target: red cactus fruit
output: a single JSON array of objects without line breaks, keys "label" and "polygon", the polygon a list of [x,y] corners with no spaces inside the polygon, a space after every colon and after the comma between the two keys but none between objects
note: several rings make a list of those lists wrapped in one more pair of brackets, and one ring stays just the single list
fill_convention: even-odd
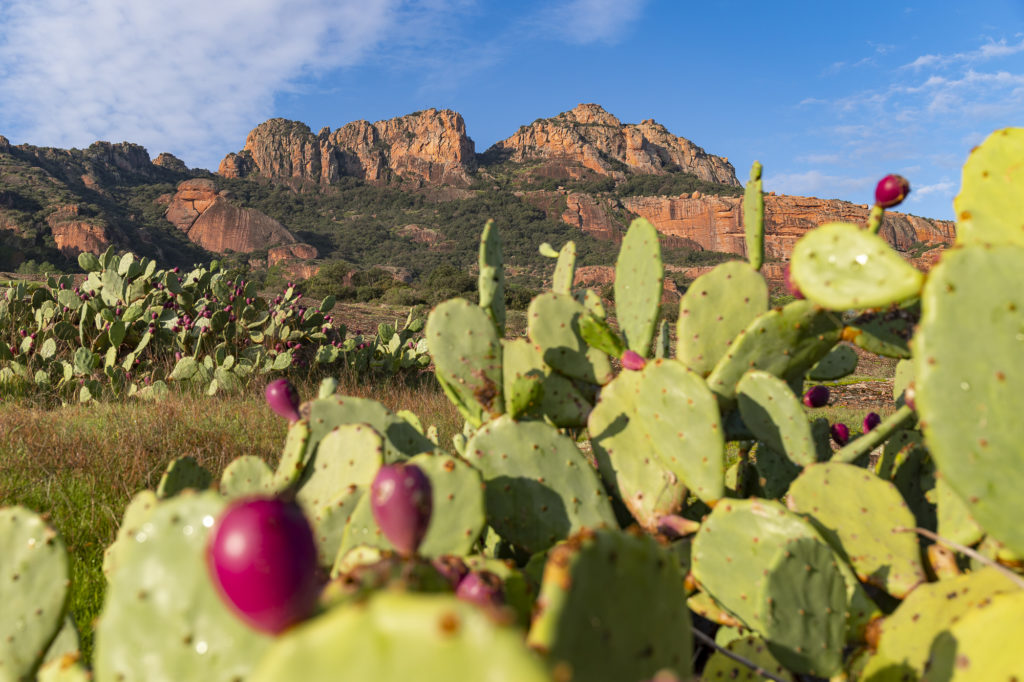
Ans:
[{"label": "red cactus fruit", "polygon": [[207,552],[207,564],[214,583],[225,600],[243,620],[255,629],[275,634],[308,617],[315,609],[320,588],[317,570],[317,552],[312,531],[299,505],[272,498],[249,498],[234,502],[223,513],[211,532]]},{"label": "red cactus fruit", "polygon": [[415,553],[427,532],[432,512],[432,487],[429,479],[418,466],[399,463],[380,467],[371,485],[371,510],[379,528],[400,555],[408,557]]},{"label": "red cactus fruit", "polygon": [[431,560],[432,565],[451,585],[453,589],[457,589],[458,586],[469,573],[469,569],[464,560],[460,557],[452,555],[444,555]]},{"label": "red cactus fruit", "polygon": [[846,444],[849,440],[850,436],[849,428],[843,423],[838,422],[831,425],[830,430],[832,438],[837,445],[842,446]]},{"label": "red cactus fruit", "polygon": [[470,572],[459,584],[456,590],[456,596],[462,600],[483,607],[501,607],[504,603],[504,592],[502,580],[494,573],[484,570]]},{"label": "red cactus fruit", "polygon": [[622,364],[625,369],[635,371],[639,371],[643,369],[647,361],[639,354],[632,350],[626,350],[621,357]]},{"label": "red cactus fruit", "polygon": [[828,388],[822,385],[818,385],[810,388],[803,396],[803,404],[812,408],[818,408],[828,404],[830,393]]},{"label": "red cactus fruit", "polygon": [[876,412],[869,412],[864,418],[862,426],[862,431],[866,433],[874,429],[881,422],[881,418]]},{"label": "red cactus fruit", "polygon": [[268,383],[265,390],[265,396],[268,404],[276,413],[292,422],[298,421],[301,417],[298,410],[299,404],[299,396],[293,385],[287,379],[281,378]]},{"label": "red cactus fruit", "polygon": [[875,192],[875,204],[883,208],[889,208],[900,204],[910,192],[910,184],[906,179],[899,175],[891,174],[886,176],[877,184]]}]

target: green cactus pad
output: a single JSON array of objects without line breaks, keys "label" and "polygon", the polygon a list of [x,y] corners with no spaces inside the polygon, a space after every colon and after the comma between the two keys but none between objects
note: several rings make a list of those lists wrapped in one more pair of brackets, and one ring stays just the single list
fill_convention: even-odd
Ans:
[{"label": "green cactus pad", "polygon": [[245,625],[226,605],[210,579],[205,556],[208,532],[227,502],[220,496],[210,491],[199,493],[184,493],[159,503],[123,552],[116,574],[107,591],[96,632],[94,663],[96,680],[164,682],[198,679],[213,681],[245,679],[271,639]]},{"label": "green cactus pad", "polygon": [[607,354],[599,350],[589,347],[583,339],[579,327],[581,317],[587,314],[586,309],[569,295],[551,292],[547,292],[533,298],[527,313],[528,334],[531,341],[541,349],[544,362],[560,373],[572,378],[596,384],[604,384],[611,380],[613,373]]},{"label": "green cactus pad", "polygon": [[558,258],[552,281],[552,290],[557,293],[570,294],[574,282],[576,263],[576,244],[572,241],[568,241],[561,249],[558,254]]},{"label": "green cactus pad", "polygon": [[1020,198],[1024,193],[1024,173],[1019,160],[1024,157],[1024,128],[1005,128],[994,132],[972,151],[963,167],[961,188],[953,203],[957,221],[957,244],[963,245],[984,243],[989,244],[1011,243],[1024,246],[1024,231],[1020,230],[1024,219]]},{"label": "green cactus pad", "polygon": [[[984,568],[975,572],[920,586],[910,594],[889,617],[882,621],[877,653],[869,662],[863,673],[863,679],[873,679],[872,675],[883,673],[878,679],[900,679],[898,673],[909,673],[911,680],[924,675],[926,663],[936,637],[969,614],[999,595],[1010,593],[1021,594],[1020,588],[994,568]],[[980,676],[972,679],[999,679],[1001,678]],[[938,677],[934,679],[950,679],[947,677]]]},{"label": "green cactus pad", "polygon": [[244,455],[233,460],[225,469],[221,477],[219,487],[221,494],[228,498],[232,499],[261,494],[271,494],[276,491],[273,482],[273,472],[263,459],[254,455]]},{"label": "green cactus pad", "polygon": [[681,479],[653,448],[649,448],[647,433],[636,419],[636,399],[641,377],[641,372],[625,371],[602,389],[599,401],[589,416],[588,429],[594,454],[602,477],[610,489],[618,491],[619,497],[639,524],[650,532],[656,532],[658,516],[678,513],[686,501],[687,489]]},{"label": "green cactus pad", "polygon": [[984,531],[973,519],[967,506],[941,476],[936,482],[937,513],[938,533],[941,537],[966,546],[974,545],[981,541],[984,535]]},{"label": "green cactus pad", "polygon": [[737,386],[738,405],[744,421],[757,438],[775,451],[784,453],[795,465],[806,466],[817,461],[817,450],[803,406],[784,381],[772,374],[761,370],[751,370],[744,375]]},{"label": "green cactus pad", "polygon": [[751,267],[755,270],[760,270],[764,259],[764,209],[763,186],[761,178],[762,166],[758,161],[754,161],[751,168],[749,180],[745,187],[743,203],[743,219],[745,230],[745,240],[747,257]]},{"label": "green cactus pad", "polygon": [[792,462],[785,454],[774,449],[763,443],[759,443],[754,453],[754,464],[757,474],[759,487],[763,496],[770,499],[782,499],[791,484],[802,471],[802,467]]},{"label": "green cactus pad", "polygon": [[[675,558],[651,537],[630,535],[619,531],[600,531],[578,535],[551,550],[545,568],[535,614],[527,639],[529,645],[546,653],[553,667],[572,670],[572,680],[642,680],[667,667],[683,678],[690,675],[692,650],[691,620],[685,601],[684,577]],[[621,598],[608,599],[608,588],[613,585],[622,586]]]},{"label": "green cactus pad", "polygon": [[856,370],[859,360],[856,352],[848,345],[841,344],[836,346],[808,371],[807,378],[813,381],[826,381],[839,379],[851,374]]},{"label": "green cactus pad", "polygon": [[967,247],[948,251],[930,274],[922,299],[923,314],[915,340],[915,366],[916,406],[928,448],[947,482],[968,506],[972,517],[989,533],[1019,555],[1024,553],[1024,524],[1006,510],[1016,508],[1024,482],[1019,420],[1024,408],[1024,365],[1020,360],[1024,345],[1024,246],[1004,245],[996,247]]},{"label": "green cactus pad", "polygon": [[518,380],[524,379],[536,379],[540,384],[540,400],[532,407],[528,407],[522,416],[546,416],[558,427],[577,427],[585,424],[592,405],[567,377],[553,372],[544,362],[541,350],[524,338],[511,340],[503,340],[503,357],[502,364],[505,395],[511,395]]},{"label": "green cactus pad", "polygon": [[151,490],[143,490],[134,495],[128,504],[114,542],[105,549],[103,563],[103,572],[109,582],[122,562],[122,555],[134,541],[135,536],[143,523],[147,521],[158,502],[156,495]]},{"label": "green cactus pad", "polygon": [[936,638],[926,667],[929,679],[969,682],[975,680],[1018,680],[1024,677],[1024,657],[1020,656],[1019,645],[1024,632],[1020,616],[1024,609],[1024,591],[1011,594],[1000,595],[988,603],[980,605]]},{"label": "green cactus pad", "polygon": [[808,517],[832,548],[851,563],[859,579],[882,589],[899,599],[927,580],[916,536],[902,530],[916,526],[914,516],[894,485],[861,468],[848,464],[827,462],[807,467],[789,488],[788,507]]},{"label": "green cactus pad", "polygon": [[69,654],[46,663],[40,667],[36,678],[36,682],[88,682],[93,678],[78,660],[77,654]]},{"label": "green cactus pad", "polygon": [[803,236],[795,245],[791,257],[791,276],[803,294],[810,300],[824,307],[835,310],[856,310],[888,306],[917,296],[923,283],[923,275],[904,260],[881,238],[856,225],[843,223],[827,223]]},{"label": "green cactus pad", "polygon": [[615,525],[615,516],[597,473],[569,437],[561,434],[553,427],[543,422],[516,422],[506,415],[485,425],[472,436],[466,447],[466,459],[483,474],[486,486],[485,499],[488,521],[503,538],[531,553],[541,551],[581,529]]},{"label": "green cactus pad", "polygon": [[768,310],[769,298],[767,283],[757,270],[742,261],[730,261],[716,266],[710,271],[696,278],[681,299],[677,324],[676,357],[701,376],[707,376],[726,353],[734,339],[758,317]]},{"label": "green cactus pad", "polygon": [[887,357],[906,359],[911,356],[909,343],[914,331],[920,312],[918,303],[914,302],[902,308],[894,307],[882,312],[867,312],[849,321],[843,331],[843,338],[869,352]]},{"label": "green cactus pad", "polygon": [[494,323],[485,311],[463,299],[451,299],[440,304],[432,310],[428,318],[425,334],[437,374],[442,377],[449,388],[456,393],[469,413],[465,416],[476,426],[504,412],[502,388],[501,347]]},{"label": "green cactus pad", "polygon": [[701,378],[677,360],[657,360],[646,364],[635,397],[637,423],[646,433],[650,444],[660,455],[663,463],[703,501],[712,502],[724,496],[724,469],[725,439],[715,398]]},{"label": "green cactus pad", "polygon": [[504,334],[505,316],[504,291],[505,287],[503,263],[502,242],[498,228],[494,225],[493,220],[488,220],[481,236],[478,260],[479,269],[478,280],[479,304],[487,313],[494,324],[499,337]]},{"label": "green cactus pad", "polygon": [[77,659],[80,654],[81,638],[74,620],[70,612],[65,614],[61,628],[47,650],[42,662],[44,666],[52,661],[61,660],[69,656]]},{"label": "green cactus pad", "polygon": [[408,680],[427,682],[449,682],[453,680],[485,680],[489,682],[551,682],[550,677],[540,659],[526,647],[517,629],[496,624],[487,613],[450,595],[384,592],[375,595],[363,604],[341,606],[288,632],[277,640],[247,682],[277,682],[298,678],[306,682],[404,682]]},{"label": "green cactus pad", "polygon": [[759,316],[738,335],[707,378],[708,385],[719,397],[720,402],[727,407],[735,400],[736,384],[749,369],[761,369],[784,379],[795,377],[802,379],[806,372],[828,353],[839,339],[842,324],[833,313],[822,310],[807,300],[796,300],[779,309],[770,310]]},{"label": "green cactus pad", "polygon": [[0,679],[13,681],[32,680],[51,643],[61,630],[69,593],[69,559],[63,540],[41,517],[23,506],[0,507],[0,601],[3,605],[3,615],[0,619]]},{"label": "green cactus pad", "polygon": [[186,456],[173,459],[167,467],[159,483],[156,493],[158,499],[163,499],[177,494],[187,489],[202,490],[210,487],[213,480],[212,474],[198,463],[194,457]]},{"label": "green cactus pad", "polygon": [[893,397],[899,404],[905,404],[905,391],[914,382],[914,364],[912,360],[904,359],[897,362],[894,375],[893,384]]},{"label": "green cactus pad", "polygon": [[317,544],[320,566],[331,566],[338,552],[347,523],[357,504],[372,482],[383,461],[383,438],[366,424],[345,424],[337,427],[322,439],[313,458],[305,469],[299,484],[296,500],[302,507],[313,528]]},{"label": "green cactus pad", "polygon": [[395,414],[376,401],[370,399],[337,395],[327,399],[317,399],[309,403],[309,414],[310,434],[308,448],[312,451],[322,438],[337,426],[354,423],[364,423],[369,425],[385,438],[384,451],[385,463],[393,463],[422,452],[432,452],[435,445],[408,422]]},{"label": "green cactus pad", "polygon": [[658,232],[650,222],[643,218],[637,218],[631,224],[622,242],[616,265],[614,288],[616,314],[619,326],[625,337],[628,348],[644,357],[648,357],[658,315],[662,291],[664,274]]},{"label": "green cactus pad", "polygon": [[[276,490],[284,490],[297,481],[302,474],[313,451],[310,425],[308,419],[302,419],[292,423],[289,427],[285,442],[277,468],[273,475],[273,485]],[[324,400],[331,400],[334,396],[329,396]]]},{"label": "green cactus pad", "polygon": [[[793,677],[772,655],[765,641],[758,637],[751,636],[740,637],[731,640],[725,646],[726,650],[739,656],[757,665],[760,669],[769,673],[778,679],[792,681]],[[731,658],[720,652],[716,651],[708,660],[704,668],[701,679],[710,681],[727,680],[768,682],[769,678],[763,676],[753,669]]]}]

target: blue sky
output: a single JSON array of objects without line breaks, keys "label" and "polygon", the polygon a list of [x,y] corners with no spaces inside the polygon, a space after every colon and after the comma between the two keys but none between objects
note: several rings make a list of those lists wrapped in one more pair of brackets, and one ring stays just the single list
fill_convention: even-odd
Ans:
[{"label": "blue sky", "polygon": [[929,217],[950,218],[966,153],[995,128],[1024,124],[1024,0],[893,2],[689,0],[550,0],[546,2],[467,0],[182,0],[162,3],[134,0],[0,0],[0,133],[15,143],[81,148],[98,139],[143,143],[152,154],[171,151],[193,167],[214,168],[225,153],[241,149],[248,131],[266,118],[280,116],[334,129],[353,119],[379,120],[431,107],[459,110],[479,152],[537,118],[552,116],[581,102],[598,102],[625,123],[653,118],[712,153],[729,157],[743,181],[753,159],[764,163],[766,190],[869,203],[876,180],[890,171],[909,177],[913,190],[904,210]]}]

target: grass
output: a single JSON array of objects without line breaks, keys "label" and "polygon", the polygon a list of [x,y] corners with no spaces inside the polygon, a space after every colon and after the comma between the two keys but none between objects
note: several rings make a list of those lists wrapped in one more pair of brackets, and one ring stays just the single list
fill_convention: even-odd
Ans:
[{"label": "grass", "polygon": [[[134,493],[145,488],[155,489],[166,466],[175,457],[190,455],[218,477],[232,458],[247,454],[256,455],[275,465],[287,431],[287,423],[267,408],[259,389],[254,386],[241,395],[209,397],[177,392],[161,403],[102,404],[45,409],[30,405],[5,403],[0,410],[0,506],[19,504],[45,514],[63,537],[71,555],[72,589],[70,608],[81,634],[84,661],[91,661],[93,620],[101,609],[106,584],[102,571],[103,551],[114,539],[126,505]],[[461,418],[429,377],[413,385],[395,379],[361,383],[352,377],[342,377],[340,389],[345,394],[375,398],[392,409],[412,409],[426,425],[436,424],[443,444],[461,430]],[[298,388],[303,396],[313,395],[317,387],[311,382]]]}]

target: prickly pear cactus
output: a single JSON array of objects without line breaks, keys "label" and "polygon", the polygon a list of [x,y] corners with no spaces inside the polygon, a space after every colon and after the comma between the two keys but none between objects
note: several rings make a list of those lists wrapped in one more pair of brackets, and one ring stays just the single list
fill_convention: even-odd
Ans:
[{"label": "prickly pear cactus", "polygon": [[493,220],[489,220],[485,225],[480,242],[478,263],[479,267],[478,281],[479,303],[491,319],[499,336],[504,334],[505,316],[504,290],[505,286],[501,236]]},{"label": "prickly pear cactus", "polygon": [[552,290],[557,293],[570,294],[574,283],[576,263],[576,247],[574,241],[568,241],[563,246],[559,252],[557,258],[558,258],[552,282]]},{"label": "prickly pear cactus", "polygon": [[540,659],[526,647],[517,629],[495,623],[487,613],[450,595],[410,594],[383,591],[361,605],[340,606],[294,629],[277,639],[248,680],[252,682],[279,682],[286,679],[301,679],[307,682],[344,682],[349,681],[402,682],[413,679],[425,682],[447,682],[451,680],[487,680],[491,682],[550,682],[551,678]]},{"label": "prickly pear cactus", "polygon": [[[546,563],[535,615],[527,640],[530,645],[546,653],[554,667],[571,670],[573,680],[640,680],[666,668],[685,678],[691,674],[692,639],[682,572],[673,557],[651,537],[627,535],[619,530],[579,534],[552,549]],[[611,585],[621,586],[621,598],[607,599],[607,591]]]},{"label": "prickly pear cactus", "polygon": [[142,525],[150,516],[158,501],[156,496],[151,490],[143,490],[135,494],[127,506],[114,542],[105,549],[103,564],[103,572],[109,582],[112,578],[114,573],[122,562],[121,558],[123,554],[134,541],[135,536]]},{"label": "prickly pear cactus", "polygon": [[762,276],[750,265],[741,261],[730,261],[716,266],[710,271],[696,278],[681,299],[677,327],[676,357],[701,376],[707,376],[727,351],[733,341],[755,319],[768,310],[769,297],[767,284]]},{"label": "prickly pear cactus", "polygon": [[916,535],[908,531],[915,526],[915,518],[896,487],[862,468],[847,464],[827,462],[806,467],[789,489],[788,507],[808,518],[832,547],[851,563],[859,579],[882,589],[895,597],[902,598],[926,579]]},{"label": "prickly pear cactus", "polygon": [[594,384],[606,384],[613,376],[612,369],[606,353],[591,347],[584,341],[580,331],[580,319],[589,312],[568,294],[547,292],[534,298],[529,307],[527,314],[528,335],[531,342],[540,348],[544,362],[565,376]]},{"label": "prickly pear cactus", "polygon": [[61,629],[69,594],[69,560],[64,544],[60,537],[40,516],[20,506],[0,508],[0,601],[3,605],[3,615],[0,619],[0,679],[13,681],[32,680],[50,645]]},{"label": "prickly pear cactus", "polygon": [[770,373],[759,370],[752,370],[744,375],[737,386],[738,405],[744,421],[758,439],[777,452],[784,453],[795,465],[804,466],[814,463],[817,458],[817,451],[809,423],[802,405],[785,382]]},{"label": "prickly pear cactus", "polygon": [[966,682],[973,680],[1019,679],[1024,676],[1024,660],[1019,651],[1020,638],[1024,633],[1021,616],[1024,611],[1024,590],[998,596],[974,609],[936,638],[925,668],[930,679]]},{"label": "prickly pear cactus", "polygon": [[658,232],[650,222],[643,218],[638,218],[633,221],[622,242],[616,266],[614,286],[617,318],[620,328],[625,336],[628,348],[647,358],[649,353],[657,319],[663,284],[663,269]]},{"label": "prickly pear cactus", "polygon": [[313,451],[321,439],[337,426],[354,423],[367,423],[384,438],[384,453],[385,463],[392,463],[420,453],[433,451],[436,445],[407,421],[392,412],[378,402],[370,399],[347,396],[335,395],[327,399],[319,399],[309,402],[309,414],[310,434],[307,448]]},{"label": "prickly pear cactus", "polygon": [[772,674],[776,678],[792,682],[793,678],[773,656],[764,640],[754,636],[739,636],[724,645],[726,650],[758,666],[758,671],[729,657],[724,652],[716,651],[705,664],[701,679],[711,682],[715,680],[764,681],[770,679],[758,673],[762,671]]},{"label": "prickly pear cactus", "polygon": [[791,274],[800,291],[810,300],[824,307],[835,310],[857,310],[886,306],[904,301],[919,294],[924,279],[923,275],[904,260],[881,238],[853,224],[839,223],[828,223],[804,235],[794,247],[791,257]]},{"label": "prickly pear cactus", "polygon": [[262,458],[252,455],[245,455],[236,458],[227,466],[221,476],[219,487],[221,494],[230,499],[259,494],[272,494],[275,489],[273,482],[273,472]]},{"label": "prickly pear cactus", "polygon": [[[1019,491],[1024,489],[1024,461],[1021,457],[1019,416],[1024,409],[1024,372],[1020,361],[1024,328],[1024,246],[1006,245],[990,247],[966,247],[948,251],[931,272],[922,298],[922,316],[915,342],[914,368],[917,409],[927,445],[943,477],[970,509],[970,514],[986,531],[1020,555],[1024,553],[1024,527],[1014,515],[1006,512],[1019,504]],[[971,353],[964,353],[965,343],[970,343]]]},{"label": "prickly pear cactus", "polygon": [[745,230],[745,242],[748,261],[754,270],[760,270],[764,257],[764,209],[763,186],[761,178],[762,166],[758,161],[754,161],[751,168],[749,180],[745,188],[743,203],[743,218]]},{"label": "prickly pear cactus", "polygon": [[1005,128],[994,132],[980,145],[972,151],[963,168],[961,188],[953,203],[957,221],[957,245],[1011,243],[1024,246],[1024,235],[1021,230],[1022,212],[1019,198],[1024,192],[1024,173],[1019,162],[1024,155],[1024,128]]},{"label": "prickly pear cactus", "polygon": [[163,499],[177,494],[186,489],[202,490],[210,487],[213,479],[211,473],[197,462],[194,457],[187,456],[173,459],[168,465],[159,483],[156,493],[158,499]]},{"label": "prickly pear cactus", "polygon": [[826,381],[839,379],[851,374],[856,370],[859,360],[857,354],[850,346],[841,344],[836,346],[808,371],[807,378],[813,381]]},{"label": "prickly pear cactus", "polygon": [[539,399],[527,404],[523,411],[515,414],[515,418],[547,416],[558,427],[575,427],[584,425],[593,406],[575,386],[569,378],[555,372],[544,362],[541,350],[523,338],[502,341],[503,349],[502,369],[506,396],[515,395],[517,381],[532,379],[539,383]]},{"label": "prickly pear cactus", "polygon": [[466,459],[483,474],[485,482],[485,499],[488,522],[505,539],[531,553],[541,551],[583,528],[616,527],[615,517],[603,486],[596,472],[570,438],[543,422],[516,422],[505,416],[482,426],[466,444]]},{"label": "prickly pear cactus", "polygon": [[[248,627],[228,609],[210,579],[205,556],[207,534],[227,502],[215,492],[185,492],[158,504],[120,556],[119,565],[107,591],[97,629],[93,671],[97,682],[114,681],[179,682],[186,679],[223,680],[245,679],[269,642],[268,637]],[[159,627],[144,627],[140,624],[159,624]]]}]

